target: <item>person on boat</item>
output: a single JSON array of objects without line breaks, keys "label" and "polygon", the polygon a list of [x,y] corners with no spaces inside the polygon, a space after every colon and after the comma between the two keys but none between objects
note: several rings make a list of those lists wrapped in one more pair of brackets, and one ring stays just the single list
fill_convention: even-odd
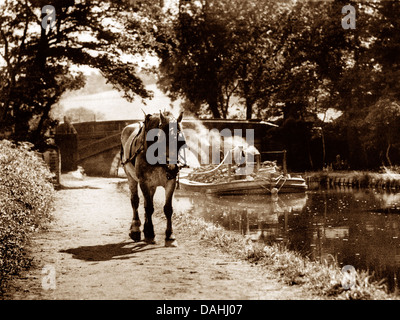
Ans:
[{"label": "person on boat", "polygon": [[237,168],[235,172],[236,178],[238,179],[242,179],[246,177],[246,155],[243,149],[243,146],[238,146],[238,147],[237,151],[235,147],[234,152],[234,158],[236,165],[237,163]]}]

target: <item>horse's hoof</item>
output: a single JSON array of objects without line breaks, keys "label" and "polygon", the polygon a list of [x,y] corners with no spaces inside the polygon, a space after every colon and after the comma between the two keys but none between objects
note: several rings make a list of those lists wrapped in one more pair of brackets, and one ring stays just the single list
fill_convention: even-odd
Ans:
[{"label": "horse's hoof", "polygon": [[178,247],[178,244],[176,240],[174,239],[169,239],[167,240],[166,238],[165,243],[165,247]]},{"label": "horse's hoof", "polygon": [[150,244],[156,244],[155,240],[153,239],[155,238],[145,238],[145,243]]},{"label": "horse's hoof", "polygon": [[134,241],[137,242],[141,241],[141,232],[139,231],[140,232],[135,231],[131,231],[129,234],[130,238]]}]

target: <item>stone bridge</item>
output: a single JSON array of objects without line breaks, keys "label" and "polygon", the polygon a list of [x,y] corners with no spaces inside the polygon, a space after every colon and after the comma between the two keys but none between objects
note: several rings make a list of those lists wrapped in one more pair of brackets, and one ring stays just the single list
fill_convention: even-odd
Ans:
[{"label": "stone bridge", "polygon": [[[78,135],[68,134],[64,134],[61,130],[57,130],[56,137],[56,142],[60,149],[62,166],[62,171],[73,171],[78,165],[84,168],[86,174],[93,176],[117,176],[120,163],[120,147],[121,149],[120,134],[125,126],[143,120],[122,120],[118,121],[108,121],[73,123]],[[208,130],[215,129],[219,131],[226,129],[233,131],[235,129],[242,129],[243,134],[243,138],[245,138],[246,129],[254,129],[254,145],[260,152],[265,151],[267,147],[266,136],[267,130],[271,127],[269,123],[256,120],[247,121],[243,120],[209,119],[205,120],[182,120],[182,127],[185,135],[194,133],[188,129],[194,129],[200,124]],[[187,140],[191,140],[187,135]]]}]

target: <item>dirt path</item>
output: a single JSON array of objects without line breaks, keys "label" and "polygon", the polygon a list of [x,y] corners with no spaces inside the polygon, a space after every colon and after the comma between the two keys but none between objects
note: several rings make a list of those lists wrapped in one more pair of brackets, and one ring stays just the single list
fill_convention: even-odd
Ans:
[{"label": "dirt path", "polygon": [[[22,278],[15,282],[16,289],[8,295],[10,299],[138,299],[146,300],[171,299],[211,299],[215,300],[248,299],[312,299],[301,288],[285,286],[259,268],[244,261],[236,260],[213,247],[205,247],[194,238],[184,232],[175,232],[179,244],[177,248],[165,248],[163,238],[165,227],[165,220],[161,214],[156,214],[154,220],[157,245],[148,245],[131,241],[127,235],[131,219],[131,210],[128,196],[121,188],[121,179],[87,178],[81,181],[63,176],[63,189],[57,192],[55,219],[48,231],[39,233],[33,241],[32,250],[35,266]],[[163,207],[158,200],[155,205],[156,211]],[[43,282],[43,280],[53,278],[54,273],[56,282]],[[42,274],[44,265],[46,273]],[[160,196],[157,191],[156,198]]]}]

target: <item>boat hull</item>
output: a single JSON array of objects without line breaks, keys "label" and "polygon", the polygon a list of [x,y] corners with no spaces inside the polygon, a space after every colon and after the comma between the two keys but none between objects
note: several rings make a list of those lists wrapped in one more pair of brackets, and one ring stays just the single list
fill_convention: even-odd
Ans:
[{"label": "boat hull", "polygon": [[219,183],[204,183],[192,181],[182,177],[179,181],[180,189],[192,192],[199,192],[208,194],[227,195],[254,194],[271,194],[274,188],[280,193],[303,193],[307,190],[307,186],[305,180],[301,178],[272,179],[270,180],[249,180],[245,179]]}]

